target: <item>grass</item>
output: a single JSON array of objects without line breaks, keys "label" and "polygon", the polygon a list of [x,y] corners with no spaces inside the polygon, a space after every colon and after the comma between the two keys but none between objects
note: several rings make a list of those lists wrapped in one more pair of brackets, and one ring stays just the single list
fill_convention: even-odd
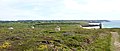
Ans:
[{"label": "grass", "polygon": [[[1,25],[0,26],[2,26],[0,30],[0,50],[3,51],[10,51],[8,50],[17,51],[51,51],[55,50],[62,51],[70,51],[74,50],[79,51],[110,51],[111,41],[111,36],[108,30],[106,29],[89,29],[91,30],[87,29],[83,29],[78,26],[80,24],[59,24],[60,28],[61,26],[61,31],[57,32],[53,29],[57,26],[56,24],[50,25],[39,25],[35,26],[35,29],[32,29],[31,26],[33,24],[17,23],[13,23],[11,24],[5,23]],[[12,26],[15,28],[12,30],[10,30],[6,28],[10,26]]]}]

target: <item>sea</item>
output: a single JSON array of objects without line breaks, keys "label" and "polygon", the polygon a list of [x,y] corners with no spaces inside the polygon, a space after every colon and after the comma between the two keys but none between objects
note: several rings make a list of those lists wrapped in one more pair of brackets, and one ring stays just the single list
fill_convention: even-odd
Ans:
[{"label": "sea", "polygon": [[102,22],[102,27],[105,28],[120,28],[120,20],[108,20],[111,22]]}]

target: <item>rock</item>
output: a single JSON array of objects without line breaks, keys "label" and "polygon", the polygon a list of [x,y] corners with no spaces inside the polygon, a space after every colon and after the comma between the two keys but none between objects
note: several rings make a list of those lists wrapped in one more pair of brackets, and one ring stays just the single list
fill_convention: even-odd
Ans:
[{"label": "rock", "polygon": [[50,44],[52,42],[46,41],[41,41],[41,42],[46,44]]},{"label": "rock", "polygon": [[61,43],[61,41],[59,40],[53,40],[56,42]]},{"label": "rock", "polygon": [[12,36],[14,37],[9,37],[5,39],[7,40],[21,40],[23,38]]},{"label": "rock", "polygon": [[36,27],[32,26],[30,27],[33,29]]},{"label": "rock", "polygon": [[55,29],[56,32],[61,31],[61,29],[58,25]]},{"label": "rock", "polygon": [[77,48],[72,48],[72,51],[77,51]]},{"label": "rock", "polygon": [[7,28],[10,30],[15,29],[12,27]]},{"label": "rock", "polygon": [[62,34],[64,35],[62,36],[67,36],[72,34],[68,32],[66,32]]}]

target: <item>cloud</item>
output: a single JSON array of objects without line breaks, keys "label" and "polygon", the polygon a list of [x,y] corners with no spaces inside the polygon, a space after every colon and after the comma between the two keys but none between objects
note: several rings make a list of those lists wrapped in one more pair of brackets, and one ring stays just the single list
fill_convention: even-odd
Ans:
[{"label": "cloud", "polygon": [[3,19],[12,19],[10,20],[17,19],[58,19],[56,20],[61,19],[119,19],[120,13],[120,6],[119,8],[120,3],[119,3],[120,1],[118,0],[0,0],[0,18]]},{"label": "cloud", "polygon": [[[76,16],[77,19],[119,19],[120,14],[119,16],[120,12],[120,6],[119,8],[120,2],[119,4],[120,1],[118,0],[81,0],[83,1],[77,0],[64,0],[64,4],[66,9],[69,10],[71,11],[68,11],[68,12],[72,11],[70,12],[73,14],[69,14],[70,13],[66,14],[70,16],[67,17],[73,16],[73,20]],[[75,15],[74,13],[73,15],[74,12],[72,12],[73,11],[75,11]]]},{"label": "cloud", "polygon": [[[103,1],[97,0],[89,0],[83,1],[87,4],[82,4],[78,3],[78,0],[65,0],[64,3],[66,7],[66,8],[76,10],[90,12],[109,12],[116,11],[120,11],[120,6],[119,8],[120,2],[119,4],[120,1],[118,0],[107,0],[109,1],[105,0],[101,0]],[[68,1],[69,1],[69,2],[68,3]]]},{"label": "cloud", "polygon": [[6,0],[0,0],[0,7],[1,5],[0,9],[1,13],[0,11],[1,14],[0,15],[2,17],[20,18],[20,16],[22,20],[24,16],[29,17],[36,17],[40,19],[44,17],[49,16],[51,14],[55,14],[53,13],[58,12],[61,6],[60,1],[54,0],[16,0],[18,1],[14,0],[10,0],[12,1]]}]

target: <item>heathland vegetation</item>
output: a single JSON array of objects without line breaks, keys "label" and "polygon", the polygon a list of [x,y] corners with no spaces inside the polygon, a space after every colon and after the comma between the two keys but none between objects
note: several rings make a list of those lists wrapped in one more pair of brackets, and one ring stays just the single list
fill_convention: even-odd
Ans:
[{"label": "heathland vegetation", "polygon": [[[114,30],[108,29],[84,29],[79,26],[79,25],[83,25],[87,23],[86,22],[74,23],[52,23],[30,22],[1,22],[0,25],[0,51],[110,51],[111,45],[111,36],[110,31],[116,31],[120,32],[118,28],[117,31],[115,28]],[[56,26],[59,26],[60,27],[60,31],[55,31]],[[14,29],[9,29],[7,28],[11,27]],[[33,26],[34,28],[30,27]]]}]

